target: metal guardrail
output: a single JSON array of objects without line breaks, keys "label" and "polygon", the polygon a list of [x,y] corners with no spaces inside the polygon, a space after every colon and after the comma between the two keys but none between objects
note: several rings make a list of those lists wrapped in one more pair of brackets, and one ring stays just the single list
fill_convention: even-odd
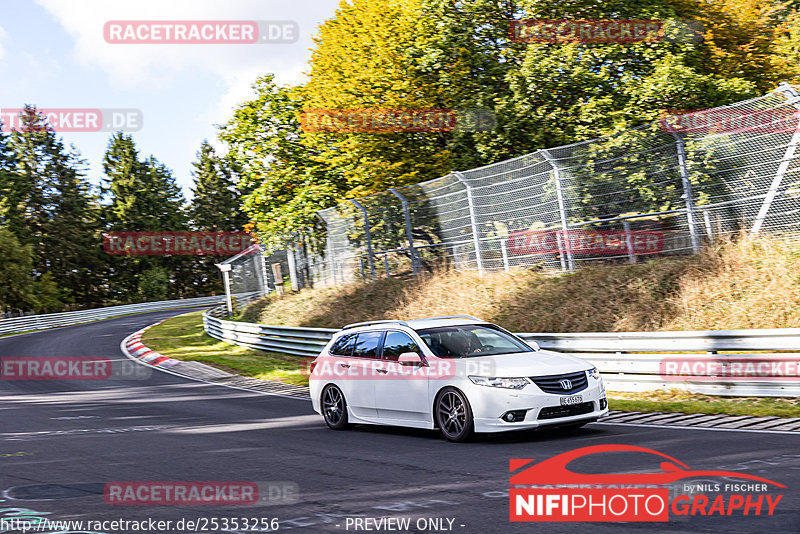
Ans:
[{"label": "metal guardrail", "polygon": [[[0,319],[0,335],[40,330],[89,322],[127,314],[203,305],[210,305],[224,302],[225,295],[142,303],[68,312],[18,317],[14,318]],[[239,297],[250,297],[250,293],[239,295]]]},{"label": "metal guardrail", "polygon": [[227,320],[220,317],[224,313],[224,308],[219,307],[203,313],[204,328],[207,334],[219,340],[253,349],[286,353],[299,356],[316,357],[338,329],[311,328],[291,327],[264,325]]},{"label": "metal guardrail", "polygon": [[779,350],[800,351],[800,327],[789,329],[762,329],[650,332],[588,333],[526,333],[518,334],[521,338],[535,340],[542,348],[564,352],[641,352],[664,351],[746,351],[750,350],[761,351]]},{"label": "metal guardrail", "polygon": [[[663,332],[593,333],[522,333],[517,335],[528,341],[535,341],[544,349],[569,353],[596,365],[603,375],[608,388],[614,391],[648,391],[660,389],[680,389],[696,393],[727,396],[800,397],[800,329],[778,329],[764,330],[747,330]],[[290,327],[239,322],[222,319],[223,307],[217,307],[203,313],[205,331],[214,338],[250,348],[315,358],[338,329]],[[684,380],[679,375],[665,375],[661,364],[666,358],[686,358],[699,359],[702,363],[749,360],[756,362],[779,359],[790,360],[796,357],[794,376],[772,376],[744,381],[723,376]],[[716,354],[715,351],[769,351],[774,350],[796,352]]]}]

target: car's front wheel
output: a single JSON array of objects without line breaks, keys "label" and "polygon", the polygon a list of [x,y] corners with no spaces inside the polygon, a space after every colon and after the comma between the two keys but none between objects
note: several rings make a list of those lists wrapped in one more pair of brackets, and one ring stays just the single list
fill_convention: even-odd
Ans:
[{"label": "car's front wheel", "polygon": [[435,407],[435,415],[437,424],[446,439],[453,442],[463,442],[470,438],[474,430],[474,423],[472,411],[468,401],[465,395],[457,389],[452,387],[447,387],[439,394]]},{"label": "car's front wheel", "polygon": [[329,385],[324,388],[321,396],[321,400],[323,416],[327,425],[334,430],[340,430],[345,429],[348,425],[347,404],[342,392],[336,385]]}]

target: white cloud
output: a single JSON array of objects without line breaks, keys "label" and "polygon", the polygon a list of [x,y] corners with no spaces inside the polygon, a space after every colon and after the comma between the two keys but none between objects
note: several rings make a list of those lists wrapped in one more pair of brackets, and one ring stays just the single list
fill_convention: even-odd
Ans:
[{"label": "white cloud", "polygon": [[[308,58],[308,48],[312,45],[311,38],[320,22],[333,15],[337,0],[296,0],[290,3],[283,0],[229,0],[225,2],[189,0],[140,0],[136,2],[113,0],[37,0],[62,26],[75,40],[74,55],[80,63],[101,68],[108,74],[113,85],[128,88],[140,86],[157,87],[168,85],[175,79],[189,72],[207,72],[225,77],[256,69],[262,72],[275,72],[280,78],[292,83]],[[192,45],[108,44],[103,37],[103,25],[110,20],[294,20],[300,25],[300,40],[292,44],[216,45]]]}]

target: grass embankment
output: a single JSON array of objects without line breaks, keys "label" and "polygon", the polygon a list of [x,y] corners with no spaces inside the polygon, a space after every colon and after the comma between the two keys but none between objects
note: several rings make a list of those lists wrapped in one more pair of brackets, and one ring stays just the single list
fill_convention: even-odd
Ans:
[{"label": "grass embankment", "polygon": [[169,319],[145,332],[142,339],[143,343],[154,351],[174,359],[186,361],[199,361],[229,372],[245,376],[265,379],[276,380],[298,385],[308,385],[307,377],[300,372],[305,362],[301,357],[253,350],[219,341],[209,336],[204,332],[202,322],[202,311],[197,311]]},{"label": "grass embankment", "polygon": [[536,332],[646,331],[800,327],[800,244],[763,237],[722,243],[696,256],[658,259],[636,265],[606,265],[582,268],[573,274],[552,275],[535,270],[487,273],[482,277],[471,271],[441,271],[416,279],[381,279],[373,282],[307,290],[285,296],[263,299],[248,306],[241,315],[240,320],[270,324],[338,328],[347,323],[380,319],[404,319],[428,316],[468,313],[502,325],[513,332]]}]

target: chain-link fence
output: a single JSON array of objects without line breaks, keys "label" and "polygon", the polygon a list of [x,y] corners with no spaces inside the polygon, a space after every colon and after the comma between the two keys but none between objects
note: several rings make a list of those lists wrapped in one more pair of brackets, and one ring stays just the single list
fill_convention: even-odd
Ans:
[{"label": "chain-link fence", "polygon": [[[319,212],[320,228],[294,233],[294,245],[263,260],[261,276],[243,266],[238,278],[254,277],[274,286],[276,275],[286,276],[295,288],[317,284],[331,285],[361,279],[418,274],[441,266],[489,271],[527,267],[571,271],[591,262],[636,262],[645,256],[692,254],[717,237],[742,232],[800,233],[800,160],[795,152],[800,141],[800,98],[793,87],[783,84],[766,96],[694,114],[680,114],[606,137],[535,152],[502,162],[344,202]],[[276,262],[283,266],[279,274],[269,267]],[[240,257],[231,263],[249,264]],[[233,292],[249,290],[246,284]]]}]

